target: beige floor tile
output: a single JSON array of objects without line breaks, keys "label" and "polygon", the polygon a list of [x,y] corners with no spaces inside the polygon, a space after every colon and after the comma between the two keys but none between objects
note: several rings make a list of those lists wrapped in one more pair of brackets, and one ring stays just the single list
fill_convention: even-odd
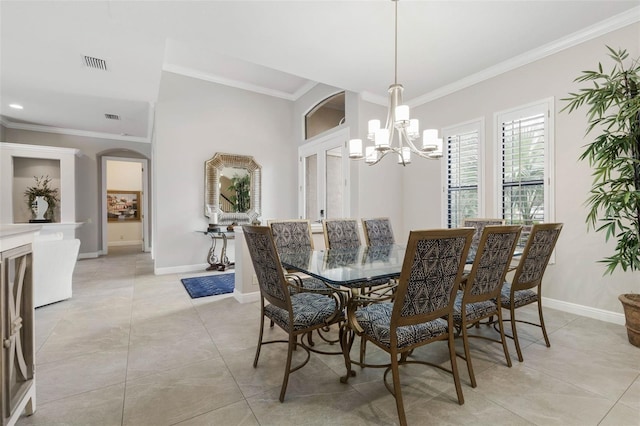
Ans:
[{"label": "beige floor tile", "polygon": [[138,335],[132,336],[129,352],[127,371],[127,379],[129,380],[170,369],[177,368],[190,363],[212,359],[220,359],[220,354],[204,328],[201,324],[199,328],[195,328],[180,334],[169,336],[165,333]]},{"label": "beige floor tile", "polygon": [[394,425],[397,419],[388,417],[375,407],[374,403],[368,400],[361,394],[351,389],[340,393],[325,393],[309,396],[288,396],[283,403],[279,402],[277,394],[258,395],[247,399],[247,400],[260,424],[266,426],[304,425],[310,426],[315,425],[321,426],[334,425],[348,426],[353,425]]},{"label": "beige floor tile", "polygon": [[[640,411],[640,374],[626,391],[620,399],[619,402],[635,410]],[[640,415],[638,418],[640,419]]]},{"label": "beige floor tile", "polygon": [[242,400],[243,397],[233,378],[221,360],[208,360],[195,363],[176,369],[150,375],[127,382],[126,386],[125,403],[123,425],[151,425],[155,426],[172,425],[177,423]]},{"label": "beige floor tile", "polygon": [[120,426],[122,421],[122,415],[124,392],[124,383],[111,386],[69,397],[45,404],[39,404],[35,413],[29,417],[22,417],[17,424],[23,426],[36,426],[40,425],[47,426],[57,425],[78,426]]},{"label": "beige floor tile", "polygon": [[126,349],[109,350],[78,356],[36,366],[36,390],[38,403],[45,403],[89,391],[124,382],[126,373],[127,353]]},{"label": "beige floor tile", "polygon": [[259,424],[247,402],[243,400],[209,412],[177,424],[180,426],[209,426],[214,425],[237,426],[257,426]]},{"label": "beige floor tile", "polygon": [[535,346],[527,348],[525,359],[526,366],[568,383],[572,384],[595,394],[601,395],[611,400],[616,400],[622,396],[640,372],[640,362],[631,359],[621,358],[618,354],[604,350],[591,350],[586,353],[582,350],[569,346],[565,346],[564,341],[559,341],[550,348]]},{"label": "beige floor tile", "polygon": [[474,391],[464,385],[463,390],[465,400],[464,404],[460,405],[446,394],[442,394],[418,404],[413,404],[406,412],[407,420],[410,425],[483,425],[526,426],[534,424],[515,413],[485,398],[480,391]]},{"label": "beige floor tile", "polygon": [[640,426],[640,409],[635,409],[623,404],[616,404],[600,423],[598,423],[598,426]]},{"label": "beige floor tile", "polygon": [[486,398],[527,420],[538,425],[597,424],[598,420],[603,418],[614,404],[615,400],[609,399],[553,377],[547,374],[521,364],[517,364],[512,368],[501,369],[502,374],[497,374],[492,370],[484,372],[478,375],[478,386],[477,391],[482,392]]}]

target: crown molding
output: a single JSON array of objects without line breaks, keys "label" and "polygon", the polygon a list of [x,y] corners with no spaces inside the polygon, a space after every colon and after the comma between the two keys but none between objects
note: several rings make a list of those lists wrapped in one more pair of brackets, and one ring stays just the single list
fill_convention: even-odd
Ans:
[{"label": "crown molding", "polygon": [[582,43],[640,21],[640,5],[625,12],[604,20],[584,29],[527,52],[450,84],[433,91],[410,100],[406,103],[411,107],[415,107],[448,95],[499,75],[549,56]]},{"label": "crown molding", "polygon": [[146,137],[125,136],[123,135],[99,132],[87,131],[73,129],[53,127],[42,125],[15,123],[4,119],[0,119],[0,124],[7,128],[12,129],[32,131],[76,136],[125,141],[131,142],[150,143],[150,139]]},{"label": "crown molding", "polygon": [[189,77],[245,90],[287,100],[294,101],[314,87],[317,83],[310,81],[304,85],[293,94],[278,90],[272,89],[257,85],[202,72],[194,69],[173,64],[168,63],[164,63],[162,69],[165,71]]}]

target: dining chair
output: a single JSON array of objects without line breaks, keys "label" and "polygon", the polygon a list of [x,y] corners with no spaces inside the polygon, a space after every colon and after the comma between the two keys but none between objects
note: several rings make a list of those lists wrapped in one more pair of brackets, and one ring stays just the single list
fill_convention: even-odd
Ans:
[{"label": "dining chair", "polygon": [[322,222],[326,249],[354,248],[360,247],[361,243],[357,220],[355,219],[323,219]]},{"label": "dining chair", "polygon": [[[463,404],[464,400],[457,367],[454,339],[453,307],[456,291],[462,279],[464,266],[473,233],[471,229],[460,228],[410,232],[398,286],[392,301],[377,302],[364,297],[354,298],[348,313],[348,323],[351,330],[371,342],[390,355],[390,365],[362,365],[366,367],[386,367],[383,377],[386,388],[394,395],[400,424],[407,425],[403,402],[399,371],[399,366],[406,364],[423,364],[439,368],[452,374],[459,404]],[[407,358],[408,354],[416,348],[437,341],[448,341],[451,369],[441,365]],[[343,347],[348,371],[343,383],[352,375],[349,345],[344,333]],[[386,379],[390,370],[392,374],[393,385],[389,386]],[[355,309],[355,305],[365,305]]]},{"label": "dining chair", "polygon": [[[551,345],[545,327],[541,302],[541,288],[543,276],[563,226],[562,223],[534,224],[511,282],[505,282],[502,288],[499,300],[502,308],[509,310],[511,316],[503,321],[510,321],[512,334],[510,337],[514,339],[519,361],[523,361],[522,353],[517,334],[516,321],[540,327],[547,347]],[[516,319],[515,310],[530,303],[537,303],[539,320],[539,324],[527,321]]]},{"label": "dining chair", "polygon": [[371,218],[369,219],[362,219],[362,222],[366,245],[371,247],[375,246],[393,245],[395,242],[391,223],[389,218]]},{"label": "dining chair", "polygon": [[[325,292],[315,292],[310,289],[300,290],[300,281],[293,276],[286,277],[280,263],[270,228],[266,226],[243,226],[244,235],[260,288],[261,314],[260,329],[257,348],[253,365],[256,369],[262,345],[273,343],[288,343],[288,350],[284,376],[279,399],[283,403],[290,373],[302,368],[310,359],[310,352],[315,350],[304,344],[303,338],[298,343],[298,336],[302,336],[320,328],[335,324],[344,319],[338,297],[334,294],[329,298]],[[263,340],[265,318],[270,319],[288,334],[288,340]],[[299,348],[305,350],[307,355],[305,360],[295,367],[291,367],[293,352]]]},{"label": "dining chair", "polygon": [[268,223],[271,229],[277,250],[282,251],[295,251],[301,249],[309,249],[313,250],[314,246],[310,225],[310,221],[306,219],[289,219],[285,220],[269,220]]},{"label": "dining chair", "polygon": [[[328,249],[347,249],[361,247],[361,242],[358,227],[358,222],[354,219],[326,219],[322,221],[325,240],[325,244]],[[396,283],[388,279],[377,280],[362,282],[361,291],[370,296],[376,296],[385,299],[389,293],[395,290]],[[360,355],[359,359],[360,363],[364,363],[366,352],[366,341],[362,338],[359,351]]]},{"label": "dining chair", "polygon": [[[472,388],[477,386],[472,364],[469,341],[470,337],[480,338],[502,344],[507,366],[512,367],[511,359],[508,350],[502,319],[501,309],[496,300],[500,294],[521,230],[521,226],[488,226],[484,227],[476,254],[469,274],[464,277],[462,283],[462,289],[457,291],[453,309],[453,319],[457,337],[462,337],[464,350],[464,356],[458,355],[466,361]],[[498,319],[500,340],[485,334],[469,334],[469,328],[484,319],[491,318],[495,315]]]},{"label": "dining chair", "polygon": [[[278,254],[313,250],[314,246],[310,223],[308,219],[288,219],[286,220],[272,220],[268,221],[268,225],[271,229],[274,241]],[[297,274],[301,281],[301,286],[304,290],[311,289],[328,295],[334,293],[335,289],[328,284],[316,278]],[[316,330],[320,338],[330,344],[338,343],[337,339],[330,338],[322,332],[329,332],[329,327]],[[308,343],[311,347],[315,345],[312,338],[312,333],[308,333]],[[340,292],[341,308],[346,304],[344,296]],[[334,352],[321,352],[325,354],[341,354]],[[293,271],[287,271],[288,274],[296,273]]]},{"label": "dining chair", "polygon": [[490,225],[505,225],[505,219],[495,218],[464,218],[462,227],[473,227],[475,230],[472,241],[471,248],[472,251],[477,249],[484,227]]},{"label": "dining chair", "polygon": [[[272,220],[268,221],[268,225],[271,229],[276,249],[279,254],[287,252],[296,252],[309,251],[314,249],[313,239],[311,230],[310,221],[305,219],[289,219],[287,220]],[[322,281],[313,277],[301,276],[302,284],[302,288],[310,288],[318,290],[322,290],[327,289],[328,285]],[[286,271],[290,273],[293,271]]]}]

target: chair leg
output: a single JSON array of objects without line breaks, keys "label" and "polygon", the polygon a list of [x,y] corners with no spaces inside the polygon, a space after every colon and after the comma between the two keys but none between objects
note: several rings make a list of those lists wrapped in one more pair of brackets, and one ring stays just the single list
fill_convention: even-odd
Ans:
[{"label": "chair leg", "polygon": [[503,322],[502,311],[500,307],[498,307],[497,315],[498,319],[499,329],[502,344],[505,357],[508,367],[512,367],[511,359],[509,354],[506,340],[506,336],[504,332],[504,326]]},{"label": "chair leg", "polygon": [[397,354],[393,350],[390,355],[391,355],[391,368],[393,380],[394,395],[396,402],[397,409],[399,420],[401,426],[406,426],[407,424],[406,417],[404,409],[400,383],[399,372],[399,364]]},{"label": "chair leg", "polygon": [[283,381],[279,399],[283,403],[287,387],[289,375],[291,371],[291,366],[294,347],[297,346],[297,338],[292,334],[290,334],[289,338],[287,359]]},{"label": "chair leg", "polygon": [[544,322],[542,308],[541,301],[541,297],[538,297],[538,301],[537,302],[538,306],[538,310],[540,322],[540,325],[542,329],[544,339],[547,347],[550,347],[550,342],[547,334],[546,329]]},{"label": "chair leg", "polygon": [[261,318],[259,335],[257,347],[253,365],[254,368],[258,367],[257,366],[258,361],[261,349],[262,341],[263,341],[264,321],[264,316],[265,315],[261,314]]},{"label": "chair leg", "polygon": [[469,346],[467,327],[466,323],[463,320],[461,327],[465,357],[466,362],[471,383],[472,388],[478,387],[476,382],[472,364]]},{"label": "chair leg", "polygon": [[359,355],[359,359],[361,364],[364,364],[364,362],[366,354],[366,339],[363,337],[361,337]]},{"label": "chair leg", "polygon": [[511,305],[510,312],[510,319],[513,339],[516,347],[519,362],[523,362],[523,358],[517,334],[516,326],[515,313],[515,309]]},{"label": "chair leg", "polygon": [[452,331],[452,326],[450,322],[448,341],[449,350],[452,373],[454,378],[454,382],[456,390],[458,401],[460,405],[464,405],[464,398],[460,381],[457,365],[454,335]]}]

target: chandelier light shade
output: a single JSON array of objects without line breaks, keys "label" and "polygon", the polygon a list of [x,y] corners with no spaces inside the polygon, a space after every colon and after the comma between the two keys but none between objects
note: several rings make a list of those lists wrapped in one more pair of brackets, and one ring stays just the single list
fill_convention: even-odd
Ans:
[{"label": "chandelier light shade", "polygon": [[371,165],[376,164],[389,153],[397,154],[399,164],[405,165],[411,163],[411,154],[430,159],[438,159],[442,157],[443,144],[442,139],[438,138],[438,131],[434,129],[428,129],[423,131],[421,147],[417,142],[420,135],[418,119],[410,119],[410,107],[403,104],[403,86],[397,83],[397,74],[398,6],[398,0],[392,0],[395,5],[395,43],[394,48],[395,70],[394,84],[390,85],[388,90],[389,96],[389,103],[386,123],[385,127],[381,127],[381,121],[376,119],[368,121],[368,128],[367,139],[374,144],[365,146],[362,139],[350,139],[349,144],[349,156],[353,159],[364,159],[367,164]]}]

